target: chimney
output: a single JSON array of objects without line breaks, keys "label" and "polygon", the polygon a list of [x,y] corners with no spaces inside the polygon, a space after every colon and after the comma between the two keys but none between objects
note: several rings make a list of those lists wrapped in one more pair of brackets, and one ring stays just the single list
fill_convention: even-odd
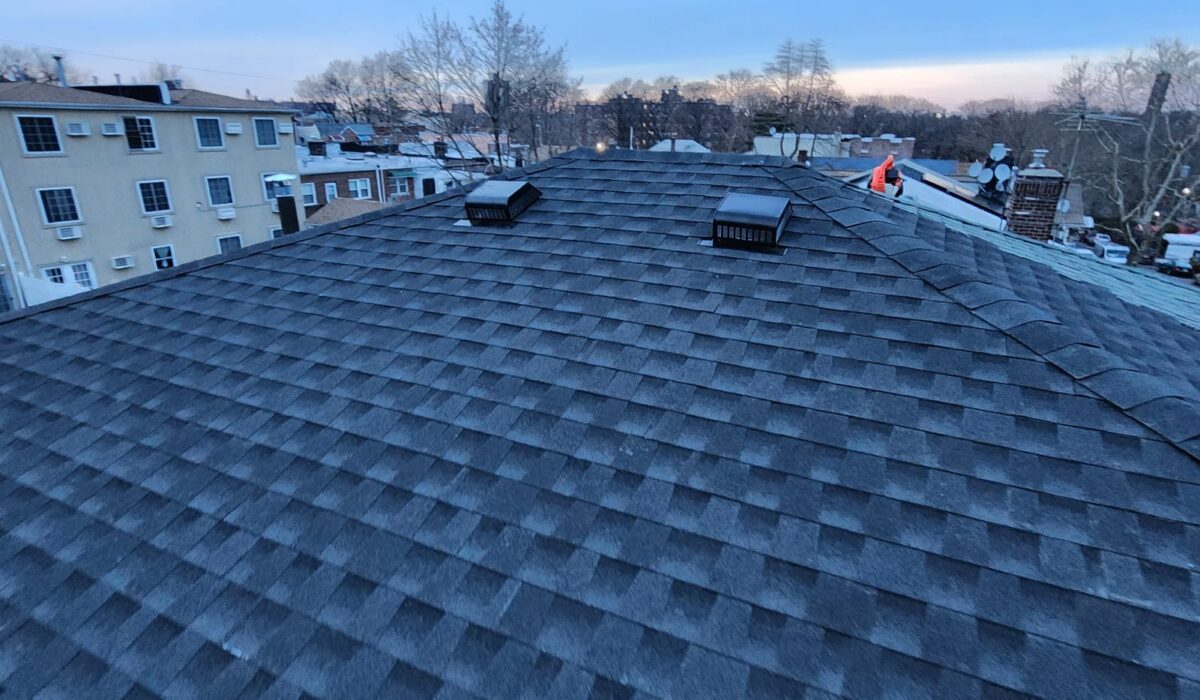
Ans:
[{"label": "chimney", "polygon": [[448,143],[439,140],[434,142],[433,146],[435,159],[445,159],[448,152]]},{"label": "chimney", "polygon": [[52,57],[55,62],[58,84],[62,87],[69,87],[67,79],[62,55],[53,55]]},{"label": "chimney", "polygon": [[1035,149],[1029,167],[1019,170],[1005,206],[1005,217],[1009,231],[1037,240],[1048,240],[1052,237],[1057,221],[1060,201],[1065,191],[1066,183],[1064,176],[1057,170],[1047,167],[1044,161],[1049,152],[1045,149]]}]

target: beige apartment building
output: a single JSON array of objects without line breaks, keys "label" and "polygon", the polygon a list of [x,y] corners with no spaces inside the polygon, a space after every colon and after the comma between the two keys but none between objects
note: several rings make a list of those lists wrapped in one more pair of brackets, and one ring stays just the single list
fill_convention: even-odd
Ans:
[{"label": "beige apartment building", "polygon": [[182,88],[178,82],[149,85],[63,87],[25,82],[0,84],[0,310],[23,307],[263,241],[281,233],[276,195],[282,192],[267,176],[297,173],[290,112],[271,104]]}]

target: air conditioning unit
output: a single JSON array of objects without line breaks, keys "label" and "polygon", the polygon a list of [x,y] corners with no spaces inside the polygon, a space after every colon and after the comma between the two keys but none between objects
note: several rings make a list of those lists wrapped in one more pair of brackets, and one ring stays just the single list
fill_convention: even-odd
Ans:
[{"label": "air conditioning unit", "polygon": [[290,122],[281,122],[278,126],[278,132],[281,134],[292,134],[294,131],[294,125]]},{"label": "air conditioning unit", "polygon": [[158,229],[171,227],[173,223],[171,215],[159,215],[151,217],[150,222],[152,227]]},{"label": "air conditioning unit", "polygon": [[271,211],[275,213],[279,213],[279,204],[277,199],[271,199],[270,202]]},{"label": "air conditioning unit", "polygon": [[102,122],[100,133],[104,136],[119,136],[123,135],[123,129],[121,123],[111,122]]},{"label": "air conditioning unit", "polygon": [[225,207],[217,209],[217,218],[222,221],[234,220],[236,216],[236,210],[232,207]]},{"label": "air conditioning unit", "polygon": [[119,270],[133,268],[135,265],[135,260],[133,256],[129,255],[122,255],[120,256],[116,256],[111,259],[111,264],[113,269]]},{"label": "air conditioning unit", "polygon": [[77,226],[65,226],[56,229],[56,234],[58,239],[63,241],[80,239],[82,235],[81,227]]},{"label": "air conditioning unit", "polygon": [[227,122],[225,125],[225,133],[231,135],[238,135],[243,133],[243,124],[236,122]]},{"label": "air conditioning unit", "polygon": [[77,137],[90,135],[90,124],[87,122],[67,122],[65,131],[68,136],[77,136]]}]

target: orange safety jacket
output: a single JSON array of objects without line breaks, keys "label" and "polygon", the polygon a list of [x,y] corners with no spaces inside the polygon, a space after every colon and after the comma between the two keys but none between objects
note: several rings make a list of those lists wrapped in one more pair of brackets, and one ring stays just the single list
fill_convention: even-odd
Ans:
[{"label": "orange safety jacket", "polygon": [[[888,171],[894,167],[895,160],[893,155],[888,155],[882,164],[873,169],[870,185],[870,189],[880,193],[886,193],[887,177]],[[893,183],[899,189],[902,183],[902,179],[897,169]]]}]

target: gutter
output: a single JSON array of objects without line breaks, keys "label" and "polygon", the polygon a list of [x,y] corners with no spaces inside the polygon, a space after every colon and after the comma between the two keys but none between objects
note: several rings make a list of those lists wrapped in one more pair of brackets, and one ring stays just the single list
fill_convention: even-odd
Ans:
[{"label": "gutter", "polygon": [[130,104],[88,104],[0,101],[0,108],[44,109],[59,110],[124,112],[134,111],[141,112],[151,111],[182,112],[243,113],[268,114],[295,114],[294,110],[286,109],[275,109],[191,106],[177,103],[166,105],[149,102]]}]

